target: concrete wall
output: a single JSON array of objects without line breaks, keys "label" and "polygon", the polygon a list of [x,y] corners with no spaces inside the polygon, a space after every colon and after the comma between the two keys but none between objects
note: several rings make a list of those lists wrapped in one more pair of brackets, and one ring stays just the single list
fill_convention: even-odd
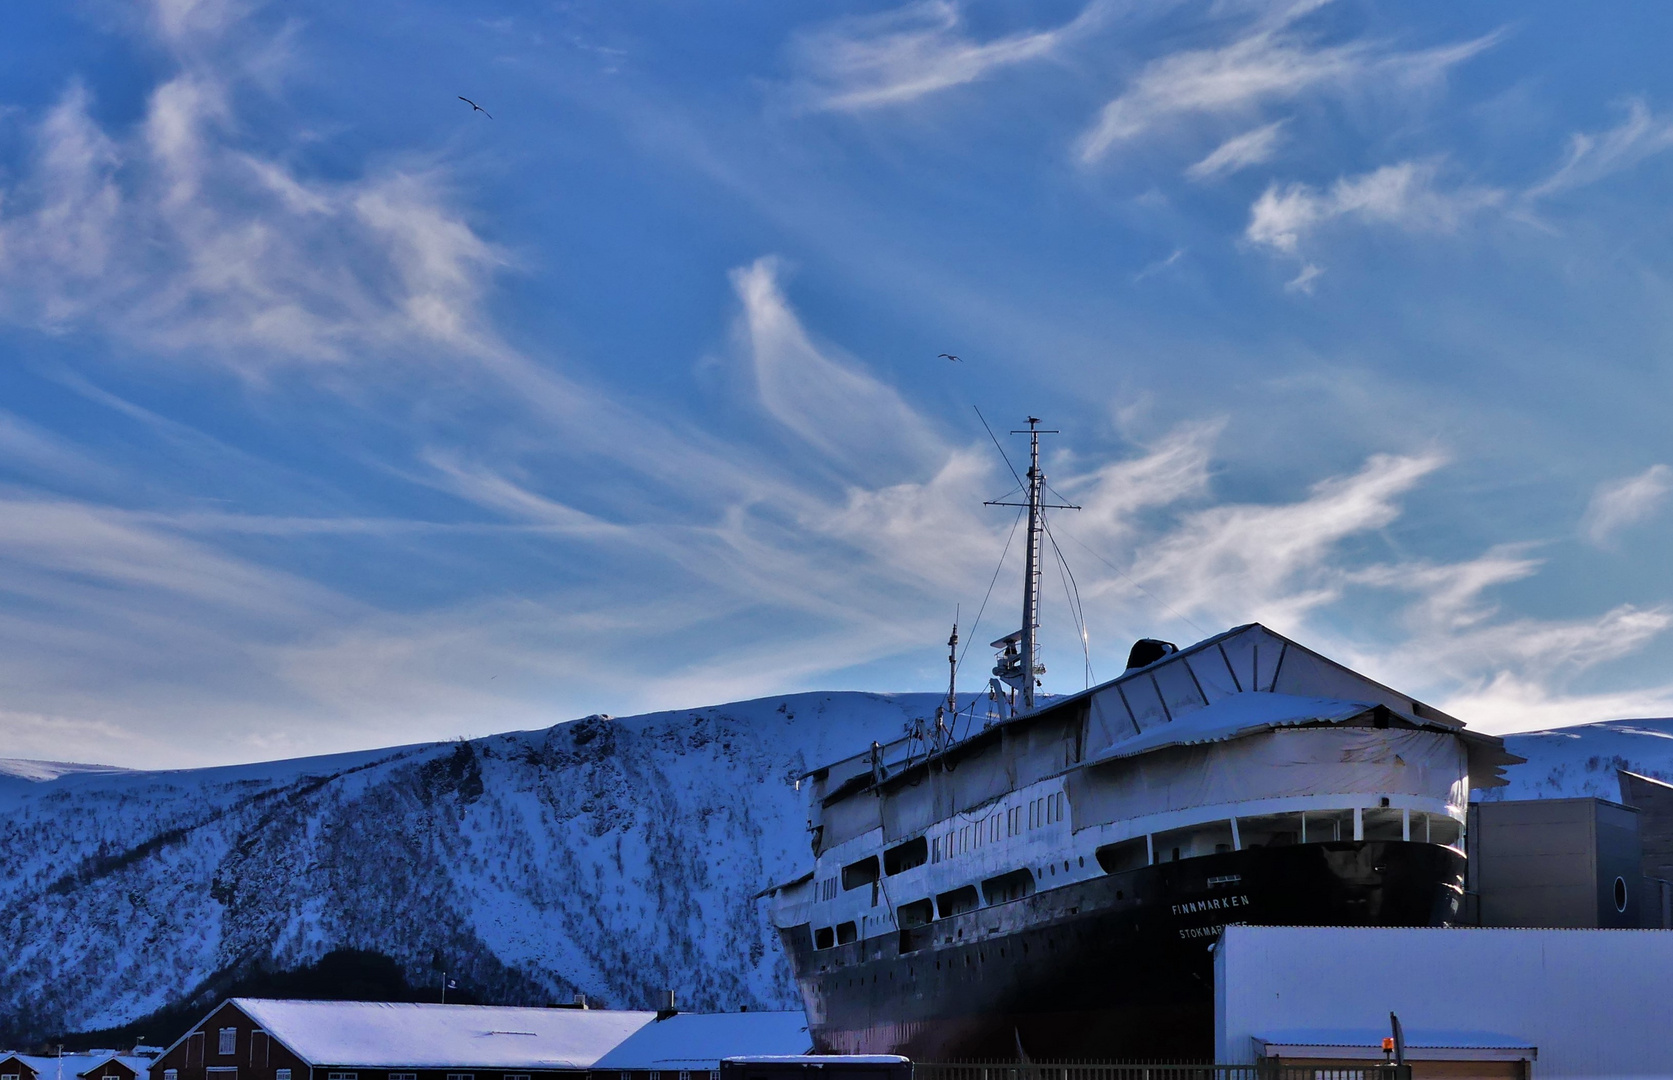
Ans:
[{"label": "concrete wall", "polygon": [[1668,1077],[1673,1069],[1673,931],[1470,928],[1255,927],[1229,925],[1215,951],[1216,1061],[1254,1062],[1253,1037],[1305,1029],[1386,1031],[1391,1010],[1407,1030],[1468,1031],[1510,1036],[1538,1046],[1535,1078]]}]

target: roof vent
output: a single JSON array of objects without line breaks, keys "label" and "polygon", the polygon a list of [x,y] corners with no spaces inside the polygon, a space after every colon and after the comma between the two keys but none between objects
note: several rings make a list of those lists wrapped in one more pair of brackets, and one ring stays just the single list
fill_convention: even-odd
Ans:
[{"label": "roof vent", "polygon": [[1178,651],[1177,646],[1173,643],[1157,639],[1145,638],[1135,642],[1130,651],[1127,663],[1127,670],[1144,667]]}]

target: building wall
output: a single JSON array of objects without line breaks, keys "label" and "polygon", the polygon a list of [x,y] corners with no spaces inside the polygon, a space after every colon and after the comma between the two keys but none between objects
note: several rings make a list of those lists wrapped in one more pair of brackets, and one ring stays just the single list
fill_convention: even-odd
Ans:
[{"label": "building wall", "polygon": [[1391,1011],[1398,1014],[1406,1031],[1486,1032],[1526,1041],[1539,1049],[1533,1075],[1540,1078],[1662,1076],[1673,1074],[1673,1051],[1666,1039],[1673,996],[1673,930],[1476,929],[1228,926],[1215,951],[1216,1060],[1231,1063],[1254,1061],[1253,1037],[1308,1029],[1386,1032]]},{"label": "building wall", "polygon": [[1641,872],[1645,880],[1640,907],[1641,926],[1673,929],[1673,785],[1621,770],[1619,776],[1622,802],[1639,810],[1639,832],[1642,851]]},{"label": "building wall", "polygon": [[[1574,928],[1638,927],[1642,889],[1636,810],[1593,798],[1482,802],[1471,807],[1471,879],[1481,926]],[[1626,903],[1623,911],[1616,905],[1616,878],[1623,880]]]},{"label": "building wall", "polygon": [[136,1080],[136,1072],[117,1060],[112,1059],[100,1066],[79,1075],[86,1080]]},{"label": "building wall", "polygon": [[[309,1080],[310,1064],[294,1056],[231,1003],[224,1004],[192,1029],[185,1038],[154,1062],[149,1071],[151,1080],[277,1080],[279,1070],[291,1069],[290,1080]],[[220,1053],[219,1031],[224,1028],[234,1028],[233,1052],[229,1054]],[[361,1080],[382,1080],[368,1076]]]}]

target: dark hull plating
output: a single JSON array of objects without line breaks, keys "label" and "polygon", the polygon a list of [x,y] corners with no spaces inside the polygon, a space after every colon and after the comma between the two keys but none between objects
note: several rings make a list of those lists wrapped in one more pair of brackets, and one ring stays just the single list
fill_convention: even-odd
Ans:
[{"label": "dark hull plating", "polygon": [[1029,897],[832,949],[815,951],[805,929],[784,934],[819,1052],[904,1054],[918,1060],[1037,1058],[1208,1059],[1213,1049],[1212,945],[1227,922],[1280,925],[1442,925],[1456,920],[1463,884],[1464,858],[1449,847],[1403,842],[1337,842],[1239,851],[1156,865],[1046,890]]}]

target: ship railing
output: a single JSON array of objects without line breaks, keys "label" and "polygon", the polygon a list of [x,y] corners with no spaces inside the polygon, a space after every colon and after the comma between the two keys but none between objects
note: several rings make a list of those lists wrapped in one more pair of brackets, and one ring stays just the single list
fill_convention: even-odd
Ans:
[{"label": "ship railing", "polygon": [[1346,1067],[1267,1062],[1252,1064],[1224,1064],[1189,1062],[1054,1061],[1050,1062],[914,1062],[912,1080],[1373,1080],[1378,1072],[1369,1061]]}]

